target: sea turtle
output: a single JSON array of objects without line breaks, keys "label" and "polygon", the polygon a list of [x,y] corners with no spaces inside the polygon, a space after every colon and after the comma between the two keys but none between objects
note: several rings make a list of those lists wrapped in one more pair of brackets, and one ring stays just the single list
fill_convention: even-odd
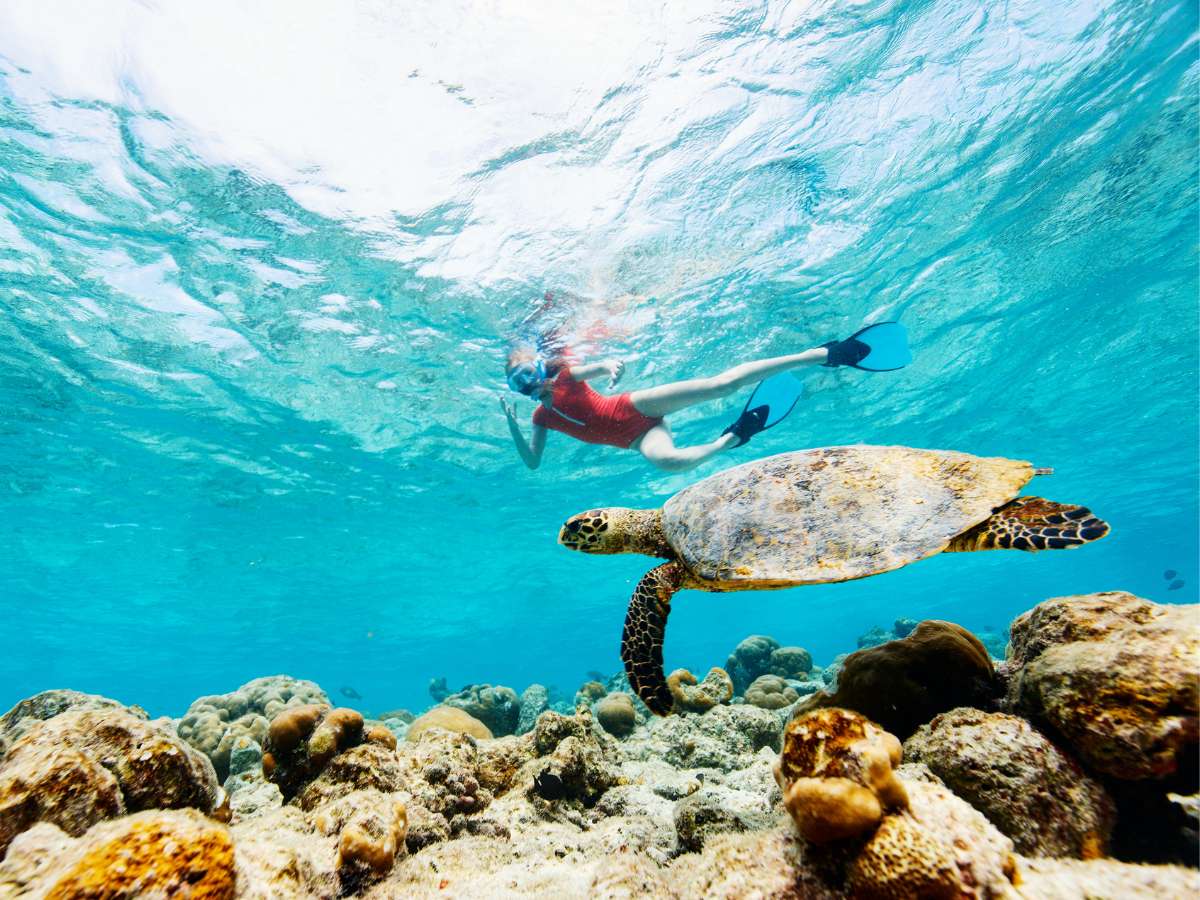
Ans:
[{"label": "sea turtle", "polygon": [[1110,527],[1086,508],[1016,494],[1036,474],[1050,473],[1027,462],[1000,458],[981,458],[958,452],[891,446],[856,445],[787,452],[730,468],[678,492],[659,509],[597,508],[571,517],[560,529],[559,543],[587,553],[641,553],[669,561],[648,571],[634,590],[625,622],[621,653],[632,687],[652,711],[663,716],[672,710],[672,697],[662,672],[662,646],[672,595],[683,587],[709,591],[762,590],[857,579],[890,571],[938,553],[1007,548],[1030,551],[1071,548],[1106,536]]}]

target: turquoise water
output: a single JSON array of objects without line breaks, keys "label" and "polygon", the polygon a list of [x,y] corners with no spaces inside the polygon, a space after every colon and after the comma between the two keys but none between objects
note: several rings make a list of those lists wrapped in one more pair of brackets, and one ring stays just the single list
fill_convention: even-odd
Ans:
[{"label": "turquoise water", "polygon": [[[654,505],[705,474],[771,452],[846,442],[899,443],[1029,459],[1057,471],[1037,489],[1056,499],[1085,503],[1114,525],[1112,537],[1074,553],[949,555],[867,581],[770,593],[678,595],[667,636],[666,665],[706,670],[751,632],[807,647],[822,664],[869,628],[908,615],[996,628],[1047,596],[1123,588],[1159,601],[1196,602],[1197,559],[1197,13],[1195,3],[808,3],[571,4],[537,15],[462,3],[243,11],[234,6],[129,3],[86,8],[15,2],[0,8],[0,582],[0,709],[43,688],[75,687],[178,716],[191,700],[275,671],[359,690],[364,709],[428,705],[428,679],[575,688],[589,670],[614,672],[626,599],[649,561],[636,557],[587,558],[555,546],[558,523],[590,505]],[[633,454],[551,438],[543,468],[528,473],[512,449],[498,404],[506,342],[546,289],[560,293],[562,325],[579,347],[628,360],[627,389],[710,372],[749,358],[796,351],[856,330],[867,317],[902,317],[914,339],[915,364],[899,373],[806,372],[807,395],[788,422],[690,475],[659,474]],[[736,415],[744,395],[673,417],[681,442],[709,441]]]}]

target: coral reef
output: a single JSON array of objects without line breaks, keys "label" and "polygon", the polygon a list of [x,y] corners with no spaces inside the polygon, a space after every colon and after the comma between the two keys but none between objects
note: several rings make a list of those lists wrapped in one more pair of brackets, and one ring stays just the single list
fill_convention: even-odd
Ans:
[{"label": "coral reef", "polygon": [[406,725],[411,723],[416,717],[412,712],[405,708],[385,711],[378,714],[377,719],[383,722],[390,720],[397,720]]},{"label": "coral reef", "polygon": [[504,686],[492,686],[487,684],[467,685],[457,693],[449,695],[441,701],[442,705],[462,710],[485,726],[495,736],[511,735],[517,731],[520,713],[520,701],[514,690]]},{"label": "coral reef", "polygon": [[364,732],[364,720],[357,711],[346,708],[331,708],[314,705],[290,707],[276,715],[271,721],[262,757],[262,768],[267,780],[278,786],[285,800],[295,796],[307,783],[316,779],[344,751],[357,747],[365,740],[374,746],[389,750],[395,750],[395,738],[388,729],[376,728]]},{"label": "coral reef", "polygon": [[254,816],[264,810],[280,807],[283,802],[283,796],[278,786],[266,780],[262,766],[263,751],[259,744],[247,737],[238,737],[230,752],[229,775],[223,785],[228,794],[233,822]]},{"label": "coral reef", "polygon": [[779,819],[778,813],[767,795],[733,789],[725,786],[714,785],[703,787],[676,802],[672,813],[680,850],[692,852],[699,851],[709,837],[720,834],[764,830],[774,825]]},{"label": "coral reef", "polygon": [[1020,881],[1019,894],[1027,900],[1077,900],[1081,898],[1144,898],[1150,900],[1157,898],[1180,898],[1200,896],[1200,872],[1181,866],[1155,866],[1132,864],[1111,860],[1080,861],[1067,859],[1022,859],[1019,867]]},{"label": "coral reef", "polygon": [[[1057,858],[1103,854],[1115,803],[1120,813],[1110,852],[1187,858],[1165,835],[1186,826],[1195,846],[1193,753],[1186,741],[1173,746],[1175,770],[1155,779],[1093,778],[1062,730],[1052,730],[1043,705],[1034,724],[1017,714],[965,707],[928,713],[951,693],[945,683],[968,673],[992,684],[978,647],[955,626],[924,622],[904,638],[848,656],[840,687],[851,694],[873,684],[890,702],[917,706],[885,711],[915,725],[902,766],[899,740],[861,711],[820,705],[787,721],[789,694],[837,672],[837,665],[815,670],[805,651],[756,636],[741,646],[744,697],[728,705],[733,679],[717,669],[701,684],[679,672],[673,687],[701,712],[664,718],[646,715],[618,672],[566,715],[548,707],[548,690],[531,684],[514,720],[512,693],[475,685],[459,693],[463,701],[492,706],[520,735],[499,736],[456,705],[440,705],[410,724],[396,714],[376,723],[353,712],[278,698],[271,722],[260,711],[195,707],[189,733],[223,761],[228,809],[208,758],[178,737],[167,722],[147,722],[107,700],[60,692],[25,701],[2,722],[12,746],[0,760],[0,896],[248,898],[514,896],[837,898],[1186,897],[1200,892],[1200,874],[1180,867]],[[1152,649],[1138,644],[1168,617],[1121,601],[1082,618],[1112,626],[1087,632],[1070,611],[1056,611],[1014,644],[1010,698],[1044,697],[1038,666],[1065,647],[1125,640],[1136,654],[1130,669],[1143,678]],[[1106,734],[1133,726],[1152,732],[1180,707],[1125,709],[1099,675],[1077,660]],[[1165,679],[1196,678],[1187,652],[1178,669],[1163,668]],[[1145,833],[1139,846],[1120,840],[1121,823]],[[927,677],[939,700],[933,704],[915,688]],[[233,818],[228,828],[200,813]]]},{"label": "coral reef", "polygon": [[1195,770],[1200,709],[1200,684],[1195,676],[1200,667],[1200,607],[1161,605],[1122,591],[1049,599],[1017,618],[1012,625],[1008,703],[1012,711],[1040,722],[1060,736],[1092,771],[1127,780],[1162,778],[1176,773],[1185,758]]},{"label": "coral reef", "polygon": [[816,710],[793,720],[785,731],[780,759],[775,771],[785,805],[801,834],[809,841],[823,843],[863,834],[880,822],[885,810],[905,808],[908,804],[907,794],[893,771],[901,759],[901,748],[898,740],[856,712],[835,708]]},{"label": "coral reef", "polygon": [[483,723],[461,709],[447,706],[436,706],[420,716],[410,724],[406,733],[406,741],[417,741],[429,729],[442,729],[448,731],[464,733],[481,740],[491,739],[493,735]]},{"label": "coral reef", "polygon": [[0,763],[0,854],[18,834],[39,821],[51,822],[75,837],[100,820],[147,809],[193,807],[205,812],[223,816],[225,799],[208,758],[196,752],[161,724],[148,722],[119,708],[71,711],[36,722],[13,745]]},{"label": "coral reef", "polygon": [[887,816],[848,866],[847,883],[856,896],[868,900],[883,900],[896,897],[945,898],[949,900],[963,896],[964,890],[952,849],[936,839],[910,819],[900,816]]},{"label": "coral reef", "polygon": [[799,695],[781,676],[769,674],[760,676],[747,687],[744,698],[746,703],[765,709],[775,710],[790,706],[799,699]]},{"label": "coral reef", "polygon": [[590,706],[605,696],[607,692],[606,686],[598,681],[590,681],[584,683],[575,694],[574,699],[575,706],[583,705]]},{"label": "coral reef", "polygon": [[[981,814],[943,785],[926,781],[905,779],[902,783],[909,799],[908,809],[900,815],[909,819],[927,835],[951,853],[958,878],[957,892],[950,896],[1004,897],[1011,895],[1017,874],[1017,860],[1014,855],[1012,842],[1002,834]],[[932,866],[922,866],[932,872]]]},{"label": "coral reef", "polygon": [[903,638],[908,636],[916,627],[919,624],[917,620],[905,617],[902,617],[895,620],[893,627],[893,633],[896,638]]},{"label": "coral reef", "polygon": [[694,675],[686,669],[677,669],[668,676],[667,684],[674,701],[674,712],[679,713],[687,712],[703,713],[717,705],[730,702],[733,695],[733,684],[728,674],[720,667],[712,667],[702,682],[698,684]]},{"label": "coral reef", "polygon": [[405,805],[398,800],[373,789],[353,791],[318,808],[309,819],[319,834],[337,836],[337,853],[336,866],[343,893],[356,892],[366,885],[387,875],[393,867],[397,854],[404,851],[408,823]]},{"label": "coral reef", "polygon": [[726,661],[725,669],[732,680],[736,694],[742,695],[751,682],[762,674],[770,674],[771,654],[780,647],[779,643],[771,637],[763,635],[752,635],[739,642]]},{"label": "coral reef", "polygon": [[837,677],[837,688],[832,694],[824,691],[813,694],[801,701],[796,708],[795,715],[824,707],[842,707],[860,712],[902,740],[938,714],[962,706],[986,707],[998,689],[991,661],[982,645],[967,630],[948,622],[929,620],[920,623],[908,637],[854,652],[846,658]]},{"label": "coral reef", "polygon": [[549,692],[543,685],[534,683],[528,686],[522,693],[520,699],[520,709],[516,731],[518,735],[526,734],[532,731],[539,716],[549,708]]},{"label": "coral reef", "polygon": [[843,664],[850,654],[848,653],[843,653],[835,656],[831,662],[821,671],[821,679],[828,690],[836,690],[837,686],[837,679]]},{"label": "coral reef", "polygon": [[535,796],[546,801],[574,800],[586,807],[592,807],[607,789],[619,783],[620,777],[611,755],[605,752],[605,748],[595,740],[595,735],[589,731],[586,737],[566,736],[539,765],[530,788],[531,799]]},{"label": "coral reef", "polygon": [[282,675],[254,678],[231,693],[202,697],[193,702],[177,725],[178,734],[193,747],[209,756],[221,781],[229,776],[229,752],[238,738],[247,737],[261,745],[265,739],[269,721],[285,708],[311,704],[333,706],[322,689],[313,682]]},{"label": "coral reef", "polygon": [[526,795],[538,805],[538,801],[574,801],[586,807],[592,807],[607,789],[619,783],[621,779],[617,766],[619,760],[615,741],[596,726],[592,713],[586,706],[580,706],[574,716],[567,717],[551,712],[544,713],[536,725],[532,745],[539,757],[524,773],[523,783],[527,782]]},{"label": "coral reef", "polygon": [[73,839],[52,825],[43,822],[14,841],[0,868],[0,896],[38,896],[51,900],[77,900],[81,898],[154,897],[189,897],[198,900],[231,900],[236,896],[237,876],[233,841],[227,828],[193,810],[150,810],[95,825],[83,835]]},{"label": "coral reef", "polygon": [[878,626],[874,626],[866,632],[858,636],[856,643],[857,648],[861,649],[873,647],[886,643],[896,637],[894,633]]},{"label": "coral reef", "polygon": [[614,692],[607,695],[599,701],[595,709],[596,719],[604,730],[617,737],[625,737],[633,731],[637,724],[637,714],[630,695],[620,692]]},{"label": "coral reef", "polygon": [[1115,820],[1115,807],[1105,788],[1023,719],[1005,714],[961,708],[939,716],[921,728],[904,744],[904,756],[907,761],[925,763],[947,786],[981,812],[1006,835],[1012,839],[1018,851],[1031,856],[1091,858],[1105,855]]},{"label": "coral reef", "polygon": [[110,709],[121,709],[138,718],[147,719],[147,714],[139,706],[127,707],[114,700],[97,695],[87,694],[71,690],[56,689],[42,692],[19,702],[0,718],[0,759],[8,748],[36,722],[52,718],[69,710],[80,711]]},{"label": "coral reef", "polygon": [[813,661],[810,653],[802,647],[786,646],[775,649],[769,659],[769,673],[784,678],[804,679],[813,670]]},{"label": "coral reef", "polygon": [[631,760],[661,760],[677,768],[692,769],[704,768],[727,772],[748,767],[762,748],[778,751],[782,734],[782,726],[773,712],[748,705],[715,706],[702,716],[686,716],[654,717],[644,729],[640,729],[622,742],[624,755]]}]

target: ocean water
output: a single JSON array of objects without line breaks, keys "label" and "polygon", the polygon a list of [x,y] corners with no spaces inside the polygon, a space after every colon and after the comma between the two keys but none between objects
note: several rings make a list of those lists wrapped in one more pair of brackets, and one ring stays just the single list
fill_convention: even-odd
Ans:
[{"label": "ocean water", "polygon": [[[1036,488],[1052,498],[1087,504],[1114,526],[1110,538],[1072,553],[948,555],[860,582],[757,594],[678,594],[667,635],[666,664],[704,671],[752,632],[807,647],[820,664],[854,647],[857,634],[907,615],[996,630],[1045,597],[1122,588],[1159,601],[1197,601],[1198,16],[1195,2],[646,2],[337,4],[109,2],[98,4],[11,0],[0,12],[0,709],[43,688],[74,687],[179,716],[192,699],[277,671],[360,692],[362,709],[428,706],[427,681],[554,684],[568,696],[590,671],[615,672],[626,600],[649,560],[572,554],[554,543],[561,520],[592,505],[657,506],[679,488],[727,466],[788,449],[856,442],[894,443],[1023,458],[1056,470]],[[805,372],[806,396],[788,422],[690,474],[661,474],[634,454],[551,437],[542,469],[529,473],[513,451],[499,407],[504,350],[548,289],[556,294],[555,322],[583,354],[626,359],[625,388],[648,386],[844,337],[869,319],[902,318],[914,339],[915,363],[900,373]],[[745,394],[672,417],[681,442],[709,441],[738,413]]]}]

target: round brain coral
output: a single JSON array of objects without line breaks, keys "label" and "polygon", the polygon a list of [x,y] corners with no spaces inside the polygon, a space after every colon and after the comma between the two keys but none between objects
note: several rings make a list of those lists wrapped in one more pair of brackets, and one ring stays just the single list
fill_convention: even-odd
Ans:
[{"label": "round brain coral", "polygon": [[627,694],[620,692],[615,692],[609,694],[598,703],[596,709],[596,719],[604,730],[618,737],[625,737],[633,731],[637,724],[636,712],[631,697]]},{"label": "round brain coral", "polygon": [[766,709],[781,709],[794,703],[799,699],[799,695],[794,689],[790,687],[782,677],[775,675],[763,675],[754,680],[747,689],[744,696],[746,703]]},{"label": "round brain coral", "polygon": [[813,664],[811,654],[802,647],[789,646],[776,649],[771,654],[769,660],[770,673],[783,677],[799,677],[811,672]]},{"label": "round brain coral", "polygon": [[432,728],[438,728],[448,731],[467,734],[479,740],[492,739],[492,733],[482,722],[459,708],[448,706],[438,706],[431,709],[413,721],[406,732],[406,741],[416,742],[423,733]]}]

